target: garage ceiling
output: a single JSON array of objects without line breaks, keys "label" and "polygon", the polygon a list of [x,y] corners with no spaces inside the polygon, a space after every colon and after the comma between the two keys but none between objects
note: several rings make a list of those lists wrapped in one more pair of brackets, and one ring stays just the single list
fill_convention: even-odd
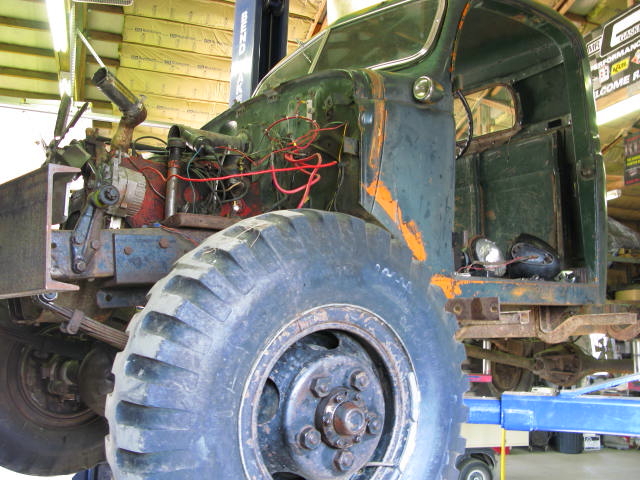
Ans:
[{"label": "garage ceiling", "polygon": [[[199,126],[225,109],[228,101],[234,2],[229,0],[134,0],[133,5],[124,7],[98,3],[87,3],[65,0],[77,29],[83,32],[104,63],[136,94],[145,95],[149,121],[164,123],[182,123]],[[74,71],[76,100],[92,102],[93,111],[119,117],[119,113],[90,82],[90,76],[100,67],[81,42],[77,42],[77,51],[62,55],[54,54],[44,0],[5,0],[0,3],[0,103],[19,103],[29,99],[59,100],[59,76]],[[634,0],[536,0],[566,15],[585,34],[634,4]],[[325,15],[327,0],[290,0],[289,43],[290,52],[317,30]],[[622,147],[621,136],[631,128],[632,120],[601,128],[601,137],[606,156],[609,188],[619,187],[622,179]],[[147,127],[139,133],[166,135],[166,130]],[[640,206],[640,186],[637,196],[630,205]],[[99,127],[109,129],[111,124],[97,123]],[[104,3],[128,3],[115,1]]]},{"label": "garage ceiling", "polygon": [[[83,33],[104,63],[135,93],[146,97],[145,103],[149,112],[148,119],[153,122],[201,125],[225,109],[228,101],[234,7],[234,1],[218,0],[135,0],[130,8],[97,3],[67,2],[77,29]],[[75,63],[73,50],[65,54],[56,54],[53,49],[44,0],[12,0],[0,2],[0,98],[0,102],[14,99],[59,99],[59,76],[74,71],[77,80],[74,91],[77,101],[92,101],[93,111],[119,115],[90,81],[91,76],[100,66],[79,40],[76,44]],[[323,7],[323,0],[290,0],[289,51],[308,37],[316,16]]]}]

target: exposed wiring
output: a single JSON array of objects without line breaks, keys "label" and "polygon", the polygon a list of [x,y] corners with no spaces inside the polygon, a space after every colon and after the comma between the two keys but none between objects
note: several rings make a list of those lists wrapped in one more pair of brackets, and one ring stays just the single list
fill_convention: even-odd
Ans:
[{"label": "exposed wiring", "polygon": [[501,268],[509,265],[515,263],[533,259],[538,258],[535,254],[530,256],[526,256],[516,257],[507,261],[501,262],[485,262],[475,261],[458,269],[456,273],[464,273],[470,270],[480,271],[485,270],[492,270]]},{"label": "exposed wiring", "polygon": [[150,166],[145,166],[141,168],[135,163],[132,157],[130,157],[129,160],[132,165],[143,175],[152,191],[163,200],[167,200],[165,196],[157,190],[150,178],[146,174],[145,176],[144,170],[151,170],[162,178],[166,182],[162,173],[156,169]]},{"label": "exposed wiring", "polygon": [[157,141],[161,143],[166,146],[167,144],[167,142],[163,139],[159,137],[150,135],[146,135],[136,138],[134,141],[134,145],[138,143],[140,140],[147,139],[152,139]]},{"label": "exposed wiring", "polygon": [[[210,156],[201,157],[201,147],[187,161],[184,175],[176,174],[166,175],[152,165],[137,166],[132,160],[133,165],[144,175],[154,192],[164,198],[155,188],[148,176],[149,171],[165,183],[171,177],[189,183],[193,196],[190,209],[196,212],[196,199],[200,193],[201,198],[198,202],[198,211],[204,212],[215,211],[217,206],[242,199],[249,193],[249,181],[229,181],[269,174],[276,191],[286,196],[276,203],[281,204],[289,195],[301,194],[296,208],[300,208],[308,202],[312,187],[321,180],[320,169],[334,166],[339,163],[341,148],[336,161],[324,162],[322,154],[317,151],[323,150],[319,145],[314,154],[306,150],[314,144],[322,132],[344,128],[346,134],[346,123],[338,123],[322,127],[313,119],[298,115],[284,117],[276,120],[264,128],[262,139],[267,139],[271,147],[260,152],[246,153],[230,146],[215,146],[215,150],[219,152]],[[285,172],[298,172],[306,176],[302,184],[294,187],[284,187],[278,179],[277,174]],[[310,127],[299,136],[295,137],[289,133],[281,134],[278,126],[291,122],[304,122]],[[229,155],[238,160],[237,167],[225,167]],[[200,189],[196,193],[195,184],[207,184],[206,193]],[[248,162],[255,170],[244,169],[242,160]],[[276,166],[277,159],[286,161],[284,166]],[[151,135],[137,138],[135,142],[147,138],[157,139]],[[267,168],[256,168],[268,163]],[[295,176],[291,176],[289,181],[295,180]],[[149,163],[157,163],[150,160],[144,160]]]},{"label": "exposed wiring", "polygon": [[165,150],[156,150],[145,145],[144,148],[137,148],[137,145],[140,140],[147,139],[152,139],[159,142],[165,146],[168,145],[166,141],[158,137],[151,135],[146,135],[137,138],[133,141],[131,146],[133,154],[136,155],[138,150],[155,153],[156,154],[165,155],[169,153]]},{"label": "exposed wiring", "polygon": [[[191,164],[193,161],[199,154],[202,148],[202,146],[200,146],[189,160],[186,167],[186,171],[189,182],[191,179],[190,172],[190,168]],[[194,185],[190,183],[191,190],[192,190],[193,200],[192,207],[195,214],[195,201],[197,196],[196,193]]]},{"label": "exposed wiring", "polygon": [[474,125],[473,124],[473,115],[468,103],[462,91],[460,90],[456,90],[455,94],[460,100],[463,106],[467,116],[468,120],[468,128],[467,137],[464,145],[456,156],[456,160],[460,158],[465,154],[469,147],[473,136]]},{"label": "exposed wiring", "polygon": [[[219,177],[211,177],[199,179],[185,177],[177,174],[168,176],[171,177],[175,177],[181,180],[195,183],[202,182],[221,181],[234,178],[247,177],[257,175],[273,173],[295,171],[301,171],[310,167],[306,165],[298,165],[298,166],[278,168],[274,168],[258,171],[243,172]],[[325,168],[333,166],[337,164],[337,161],[332,161],[330,162],[315,166],[312,168]]]}]

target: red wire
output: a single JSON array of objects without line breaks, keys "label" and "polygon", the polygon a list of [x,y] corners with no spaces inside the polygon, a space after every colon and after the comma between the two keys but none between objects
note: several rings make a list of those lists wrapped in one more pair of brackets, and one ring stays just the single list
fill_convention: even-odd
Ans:
[{"label": "red wire", "polygon": [[[321,166],[322,159],[320,154],[315,154],[310,157],[315,157],[318,159],[318,163],[313,166],[312,172],[307,172],[303,170],[303,166],[306,170],[310,165],[301,165],[300,170],[309,175],[309,180],[306,184],[291,190],[284,189],[279,183],[275,174],[275,172],[272,172],[272,178],[274,185],[278,191],[284,194],[294,194],[307,189],[310,183],[312,185],[316,183],[320,180],[320,176],[315,177],[317,173],[318,167]],[[299,159],[302,160],[307,160],[305,159]]]},{"label": "red wire", "polygon": [[[272,141],[278,140],[269,133],[276,125],[289,120],[300,120],[310,123],[312,127],[305,133],[284,146],[271,152],[263,157],[257,162],[250,158],[246,153],[234,148],[226,146],[220,146],[214,148],[239,154],[253,165],[260,164],[273,155],[282,153],[286,161],[293,165],[292,167],[273,168],[262,170],[238,173],[219,177],[197,178],[190,178],[175,174],[166,177],[160,171],[153,167],[147,166],[140,168],[134,163],[135,167],[144,175],[143,170],[150,170],[160,177],[165,182],[172,177],[185,181],[198,183],[202,182],[221,181],[235,178],[266,174],[270,173],[275,187],[279,192],[289,195],[303,192],[302,196],[297,208],[301,208],[307,200],[312,186],[320,181],[321,177],[318,173],[319,169],[337,165],[337,161],[322,163],[322,157],[319,152],[302,158],[295,158],[294,155],[299,155],[312,144],[319,137],[319,132],[340,129],[344,124],[331,127],[320,128],[319,124],[311,118],[296,115],[294,116],[284,117],[273,122],[265,129],[264,134]],[[282,187],[277,180],[276,172],[300,171],[310,177],[305,184],[290,190]],[[309,164],[314,158],[318,161],[314,164]]]},{"label": "red wire", "polygon": [[150,170],[152,171],[160,177],[165,183],[167,180],[167,179],[160,171],[153,167],[149,166],[145,166],[141,168],[138,169],[142,172],[146,170]]},{"label": "red wire", "polygon": [[[264,174],[275,172],[300,171],[310,166],[307,165],[279,168],[275,168],[258,171],[246,172],[229,175],[221,177],[199,178],[189,178],[176,174],[168,176],[169,178],[174,177],[184,181],[196,182],[204,182],[228,180],[228,179],[242,177]],[[336,165],[338,161],[334,161],[323,164],[313,168],[324,168]]]}]

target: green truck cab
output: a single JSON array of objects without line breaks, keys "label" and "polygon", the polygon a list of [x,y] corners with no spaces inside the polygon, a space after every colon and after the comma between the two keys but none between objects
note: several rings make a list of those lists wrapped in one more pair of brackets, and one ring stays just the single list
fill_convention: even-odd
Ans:
[{"label": "green truck cab", "polygon": [[[0,281],[0,298],[8,298],[2,323],[1,464],[21,472],[59,474],[92,466],[106,455],[117,479],[233,478],[286,480],[369,479],[457,479],[456,458],[465,450],[459,427],[466,417],[461,398],[469,386],[459,366],[466,357],[495,362],[493,392],[525,388],[534,374],[563,387],[602,367],[569,342],[571,336],[601,331],[619,339],[633,339],[640,331],[635,314],[606,305],[604,169],[600,152],[585,46],[577,30],[560,15],[528,0],[404,0],[386,2],[344,18],[303,45],[265,77],[250,100],[235,105],[199,129],[178,125],[170,129],[166,152],[142,155],[145,146],[131,145],[132,131],[145,117],[140,102],[103,69],[93,79],[124,113],[117,133],[111,140],[92,135],[63,149],[53,148],[44,168],[0,187],[0,258],[12,277]],[[65,183],[82,174],[85,188],[73,194],[65,211]],[[610,371],[625,371],[626,365],[608,364]]]}]

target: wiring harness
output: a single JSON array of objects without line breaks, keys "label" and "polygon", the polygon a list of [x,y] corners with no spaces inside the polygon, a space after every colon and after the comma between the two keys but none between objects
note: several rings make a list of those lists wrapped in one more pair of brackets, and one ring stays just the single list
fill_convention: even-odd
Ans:
[{"label": "wiring harness", "polygon": [[[160,170],[166,170],[166,162],[159,169],[161,162],[143,159],[145,166],[133,161],[132,165],[145,176],[152,191],[164,200],[163,192],[165,183],[172,177],[189,184],[191,191],[189,203],[193,213],[214,213],[223,205],[230,203],[235,205],[247,195],[253,182],[257,180],[258,176],[269,175],[276,191],[285,197],[277,202],[280,203],[291,195],[302,194],[295,208],[301,208],[308,202],[312,188],[321,180],[320,170],[335,166],[339,163],[339,152],[336,160],[325,161],[316,143],[321,132],[347,128],[344,123],[322,127],[313,119],[298,115],[282,117],[273,122],[263,130],[263,136],[259,144],[269,143],[267,148],[251,153],[246,153],[238,149],[227,146],[214,147],[215,154],[203,154],[201,147],[193,153],[180,173],[166,174]],[[278,175],[286,172],[303,174],[303,181],[296,185],[284,185]],[[300,125],[291,125],[296,122],[302,122],[308,125],[305,132],[297,136],[282,131],[300,129]],[[290,183],[294,183],[293,176],[289,176]],[[199,185],[197,192],[195,185]]]}]

